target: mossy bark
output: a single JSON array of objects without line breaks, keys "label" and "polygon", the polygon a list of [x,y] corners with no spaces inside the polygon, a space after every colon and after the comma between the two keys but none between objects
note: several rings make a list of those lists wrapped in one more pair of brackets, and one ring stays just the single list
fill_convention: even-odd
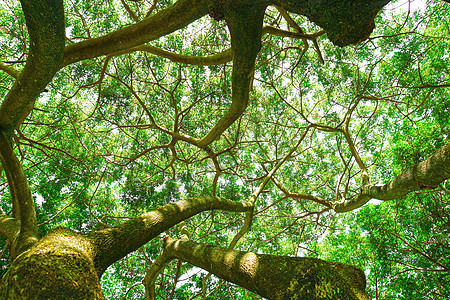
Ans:
[{"label": "mossy bark", "polygon": [[164,253],[169,257],[181,259],[206,270],[225,280],[236,284],[269,299],[302,299],[306,300],[317,299],[340,300],[369,300],[366,291],[366,279],[362,270],[353,266],[336,262],[330,262],[319,259],[258,254],[251,252],[238,251],[210,245],[198,244],[193,242],[166,238]]},{"label": "mossy bark", "polygon": [[10,136],[23,117],[24,112],[30,111],[33,103],[38,96],[45,88],[59,69],[60,64],[62,60],[65,43],[64,9],[62,0],[34,1],[26,0],[22,0],[21,5],[25,18],[30,41],[26,65],[11,88],[6,96],[1,103],[0,108],[0,129],[5,135]]},{"label": "mossy bark", "polygon": [[70,230],[62,228],[56,228],[50,232],[30,249],[17,257],[8,271],[0,282],[0,299],[67,299],[88,300],[105,299],[99,283],[99,279],[92,260],[93,253],[91,243],[85,237]]}]

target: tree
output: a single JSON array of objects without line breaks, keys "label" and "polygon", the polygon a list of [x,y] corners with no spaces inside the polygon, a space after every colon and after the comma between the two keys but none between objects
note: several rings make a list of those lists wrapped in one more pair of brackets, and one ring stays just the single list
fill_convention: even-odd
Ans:
[{"label": "tree", "polygon": [[[194,298],[200,283],[197,275],[187,284],[180,283],[193,269],[184,260],[244,289],[216,280],[209,285],[217,297],[228,293],[244,299],[258,295],[272,299],[368,299],[368,293],[377,298],[409,293],[410,297],[446,299],[449,284],[448,191],[446,184],[450,176],[448,36],[448,4],[436,0],[421,11],[380,11],[389,1],[283,1],[205,1],[201,0],[118,2],[106,1],[101,5],[86,1],[26,0],[2,4],[1,59],[0,153],[2,176],[0,227],[3,273],[0,292],[1,299],[104,299],[105,295],[117,298],[115,284],[130,298],[143,298],[143,287],[134,283],[129,289],[119,286],[143,280],[147,298]],[[411,288],[411,280],[431,273],[427,290]],[[199,295],[208,296],[207,276],[203,276]],[[396,286],[389,289],[385,275],[393,276]],[[381,204],[368,203],[372,198],[388,202]],[[165,233],[164,245],[157,237]],[[364,272],[369,276],[368,289]]]}]

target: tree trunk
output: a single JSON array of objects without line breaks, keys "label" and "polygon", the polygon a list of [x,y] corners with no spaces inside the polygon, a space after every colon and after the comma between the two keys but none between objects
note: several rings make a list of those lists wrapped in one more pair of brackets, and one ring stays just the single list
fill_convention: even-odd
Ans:
[{"label": "tree trunk", "polygon": [[29,250],[18,256],[0,282],[0,299],[93,299],[105,299],[99,281],[92,259],[94,254],[91,242],[83,236],[68,229],[59,227],[52,230]]},{"label": "tree trunk", "polygon": [[181,259],[206,270],[225,280],[236,284],[269,299],[302,299],[306,300],[317,299],[341,300],[345,299],[354,300],[369,300],[365,290],[366,286],[365,275],[361,269],[348,265],[336,262],[329,262],[313,258],[308,258],[255,254],[256,253],[232,250],[210,245],[198,244],[190,241],[176,240],[166,237],[164,253],[169,257]]}]

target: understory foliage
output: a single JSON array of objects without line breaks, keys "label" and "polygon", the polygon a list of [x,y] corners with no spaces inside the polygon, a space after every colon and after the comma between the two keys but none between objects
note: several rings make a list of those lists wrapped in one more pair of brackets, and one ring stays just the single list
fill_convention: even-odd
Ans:
[{"label": "understory foliage", "polygon": [[[262,46],[257,58],[249,103],[243,115],[207,148],[202,149],[187,138],[178,138],[174,133],[199,139],[206,135],[231,104],[232,59],[211,66],[173,62],[175,55],[202,56],[216,55],[230,49],[230,37],[225,23],[206,16],[182,29],[153,41],[149,45],[171,52],[165,56],[139,50],[99,57],[74,63],[60,70],[37,100],[33,111],[14,134],[15,148],[29,182],[36,205],[39,232],[42,237],[55,226],[64,226],[82,233],[109,227],[174,201],[192,197],[213,195],[235,201],[248,199],[269,172],[296,146],[295,152],[278,168],[257,199],[251,230],[239,242],[236,249],[258,253],[318,258],[350,264],[361,268],[367,276],[369,294],[374,299],[450,299],[450,185],[445,182],[436,188],[414,192],[393,201],[373,201],[351,212],[339,214],[305,195],[336,203],[346,201],[358,194],[362,185],[362,169],[355,157],[356,152],[370,175],[370,183],[380,185],[387,183],[406,169],[428,158],[450,141],[450,4],[443,1],[392,1],[375,17],[376,28],[369,39],[359,44],[341,48],[333,45],[319,27],[304,17],[291,14],[292,19],[305,33],[318,35],[312,38],[290,38],[263,32]],[[66,0],[65,7],[67,45],[97,37],[130,24],[171,5],[173,1]],[[210,299],[260,299],[258,295],[213,276],[204,280],[207,272],[175,259],[166,266],[156,281],[156,294],[162,299],[192,299],[202,291]],[[107,269],[100,282],[108,299],[143,299],[146,293],[141,283],[149,266],[162,250],[162,240],[156,238]],[[0,1],[0,60],[20,71],[23,67],[28,50],[26,26],[19,1]],[[244,224],[244,214],[208,211],[186,220],[191,241],[227,247]],[[268,7],[263,23],[292,33],[298,30],[274,7]],[[0,172],[0,213],[9,214],[12,208],[5,172]],[[0,238],[0,277],[6,272],[10,263],[6,239]],[[0,70],[0,99],[4,98],[15,79]],[[180,234],[175,226],[168,234],[177,238]]]}]

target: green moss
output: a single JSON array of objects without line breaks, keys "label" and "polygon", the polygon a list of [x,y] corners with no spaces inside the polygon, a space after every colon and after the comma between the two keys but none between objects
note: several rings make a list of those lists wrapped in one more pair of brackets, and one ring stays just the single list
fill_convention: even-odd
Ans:
[{"label": "green moss", "polygon": [[104,299],[97,275],[90,257],[90,250],[89,243],[82,236],[63,228],[58,228],[52,231],[37,244],[29,250],[16,258],[11,267],[3,278],[0,284],[0,299]]}]

